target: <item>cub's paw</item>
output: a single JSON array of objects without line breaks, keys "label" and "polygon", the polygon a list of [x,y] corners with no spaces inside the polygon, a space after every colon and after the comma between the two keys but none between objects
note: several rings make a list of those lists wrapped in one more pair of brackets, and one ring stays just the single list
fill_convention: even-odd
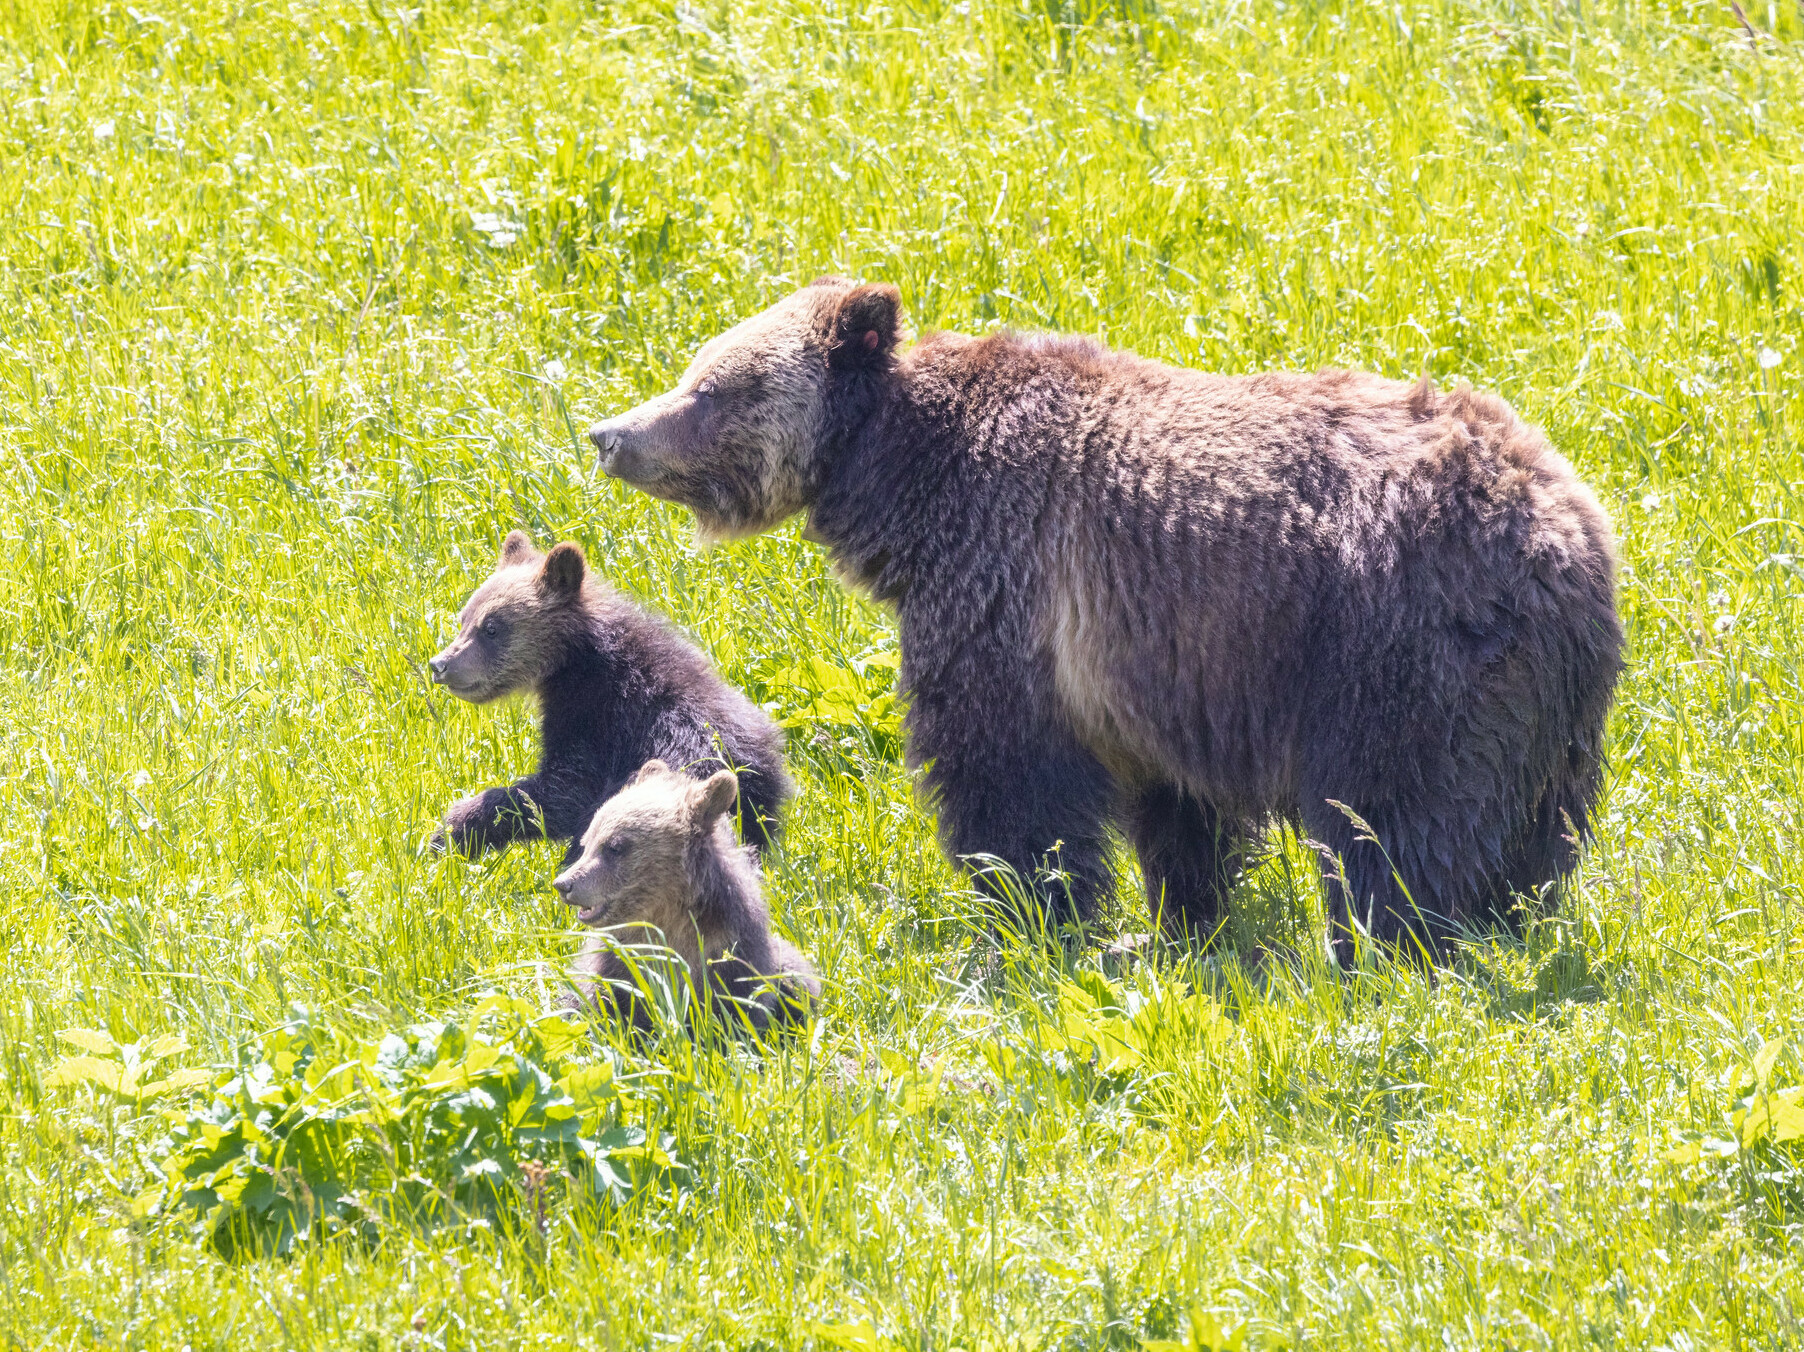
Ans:
[{"label": "cub's paw", "polygon": [[485,819],[488,815],[487,792],[469,796],[456,801],[446,810],[441,826],[435,831],[428,844],[428,849],[435,854],[453,851],[468,854],[480,852],[483,847]]}]

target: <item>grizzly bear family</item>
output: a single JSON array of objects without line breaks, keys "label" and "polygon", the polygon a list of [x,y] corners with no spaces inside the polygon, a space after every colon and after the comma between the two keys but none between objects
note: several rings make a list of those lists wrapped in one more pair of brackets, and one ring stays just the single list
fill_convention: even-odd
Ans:
[{"label": "grizzly bear family", "polygon": [[[674,390],[592,429],[604,472],[693,510],[704,540],[756,533],[800,512],[844,579],[896,608],[909,742],[953,857],[996,856],[1031,884],[1054,913],[1089,920],[1111,880],[1107,828],[1119,827],[1137,852],[1153,911],[1174,938],[1208,938],[1239,868],[1272,820],[1295,823],[1322,855],[1335,947],[1344,961],[1356,931],[1438,955],[1462,931],[1519,924],[1572,870],[1600,788],[1605,720],[1623,660],[1610,526],[1596,500],[1549,444],[1496,397],[1345,372],[1224,377],[1173,368],[1074,338],[932,334],[906,351],[896,290],[824,278],[704,345]],[[804,1017],[820,986],[809,961],[772,930],[753,851],[736,844],[727,816],[738,802],[748,838],[773,841],[789,787],[778,729],[685,641],[592,578],[574,544],[540,555],[518,531],[460,616],[460,636],[431,662],[435,679],[474,703],[532,688],[543,711],[538,773],[454,803],[437,840],[473,852],[536,836],[573,840],[555,887],[589,926],[644,928],[679,959],[694,990],[762,1026]],[[629,949],[597,937],[578,963],[583,984],[644,1023]]]},{"label": "grizzly bear family", "polygon": [[934,334],[906,349],[896,290],[823,278],[705,344],[673,390],[592,430],[604,472],[691,510],[705,540],[758,533],[799,512],[844,579],[894,606],[900,626],[908,737],[952,856],[997,855],[1079,918],[1088,918],[1111,880],[1107,826],[1118,825],[1137,852],[1154,910],[1175,935],[1209,935],[1238,865],[1272,819],[1291,820],[1321,849],[1342,952],[1356,927],[1437,950],[1463,928],[1519,923],[1517,899],[1542,897],[1572,869],[1600,786],[1604,723],[1623,658],[1609,521],[1567,462],[1498,398],[1344,372],[1227,377],[1177,369],[1071,337]]}]

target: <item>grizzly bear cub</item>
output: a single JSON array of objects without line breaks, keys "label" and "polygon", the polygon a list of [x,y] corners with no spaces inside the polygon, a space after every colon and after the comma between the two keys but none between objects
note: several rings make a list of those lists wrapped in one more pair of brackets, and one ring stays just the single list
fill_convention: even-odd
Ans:
[{"label": "grizzly bear cub", "polygon": [[1605,721],[1623,662],[1611,527],[1594,496],[1547,440],[1496,396],[1343,371],[1230,376],[1180,369],[1069,336],[935,333],[906,348],[896,288],[823,278],[705,344],[674,389],[592,429],[604,472],[692,510],[707,540],[750,535],[801,511],[841,576],[897,610],[909,743],[953,856],[996,855],[1086,918],[1110,884],[1110,822],[1136,849],[1154,910],[1176,934],[1210,935],[1241,865],[1271,819],[1287,819],[1324,849],[1341,953],[1356,929],[1439,947],[1468,928],[1520,924],[1519,896],[1537,905],[1573,868],[1601,786]]},{"label": "grizzly bear cub", "polygon": [[653,758],[597,811],[581,840],[581,856],[555,879],[553,886],[586,926],[615,932],[618,945],[596,933],[587,940],[575,966],[579,982],[591,999],[610,999],[643,1028],[650,1020],[621,946],[657,945],[675,953],[697,995],[729,1020],[740,1019],[757,1028],[805,1021],[821,987],[815,968],[797,948],[773,931],[754,852],[736,845],[727,817],[740,791],[734,775],[724,770],[699,783]]},{"label": "grizzly bear cub", "polygon": [[429,661],[433,679],[467,702],[482,704],[523,689],[535,692],[541,707],[541,759],[538,771],[509,785],[493,787],[451,804],[433,844],[475,854],[527,839],[570,840],[566,865],[581,851],[575,840],[597,811],[648,758],[659,757],[701,778],[724,764],[739,775],[742,827],[748,840],[774,842],[792,785],[784,766],[782,733],[762,710],[722,680],[705,656],[667,625],[636,607],[590,574],[581,547],[567,541],[541,556],[522,531],[507,535],[496,570],[462,608],[459,637]]}]

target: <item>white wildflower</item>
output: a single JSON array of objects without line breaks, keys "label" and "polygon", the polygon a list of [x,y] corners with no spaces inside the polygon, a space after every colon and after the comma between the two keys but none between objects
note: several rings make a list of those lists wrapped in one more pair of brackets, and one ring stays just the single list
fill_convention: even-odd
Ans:
[{"label": "white wildflower", "polygon": [[517,241],[524,230],[523,225],[498,213],[470,212],[473,228],[485,236],[490,247],[499,249],[508,247]]},{"label": "white wildflower", "polygon": [[1651,512],[1657,509],[1661,503],[1661,497],[1656,493],[1651,492],[1644,495],[1640,500],[1640,506],[1642,510]]},{"label": "white wildflower", "polygon": [[1763,345],[1758,352],[1758,363],[1761,369],[1769,370],[1780,365],[1783,360],[1783,355],[1771,348]]}]

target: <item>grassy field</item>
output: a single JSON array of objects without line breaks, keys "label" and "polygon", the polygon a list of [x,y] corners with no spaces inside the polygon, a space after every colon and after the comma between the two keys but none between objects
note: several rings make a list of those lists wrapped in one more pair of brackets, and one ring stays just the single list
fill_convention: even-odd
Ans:
[{"label": "grassy field", "polygon": [[[0,0],[0,1336],[13,1348],[489,1347],[1804,1347],[1804,439],[1804,14],[1792,3],[1388,2],[776,0],[767,5],[485,0]],[[1212,370],[1349,365],[1495,387],[1546,429],[1602,494],[1621,530],[1630,650],[1599,837],[1563,910],[1521,945],[1478,945],[1435,979],[1378,962],[1340,979],[1314,958],[1321,902],[1294,841],[1247,879],[1221,942],[1120,975],[1087,954],[991,951],[898,761],[888,618],[839,591],[794,529],[697,555],[685,516],[594,477],[580,429],[669,383],[699,340],[824,271],[898,282],[916,327],[1055,326]],[[756,1054],[669,1036],[648,1048],[544,1018],[577,937],[548,887],[557,853],[539,846],[475,864],[419,852],[452,796],[523,773],[535,752],[529,708],[463,708],[427,687],[422,666],[512,526],[579,541],[620,587],[674,614],[737,681],[788,719],[800,791],[786,848],[768,861],[772,906],[830,985],[812,1037]],[[1128,877],[1111,929],[1145,925]]]}]

